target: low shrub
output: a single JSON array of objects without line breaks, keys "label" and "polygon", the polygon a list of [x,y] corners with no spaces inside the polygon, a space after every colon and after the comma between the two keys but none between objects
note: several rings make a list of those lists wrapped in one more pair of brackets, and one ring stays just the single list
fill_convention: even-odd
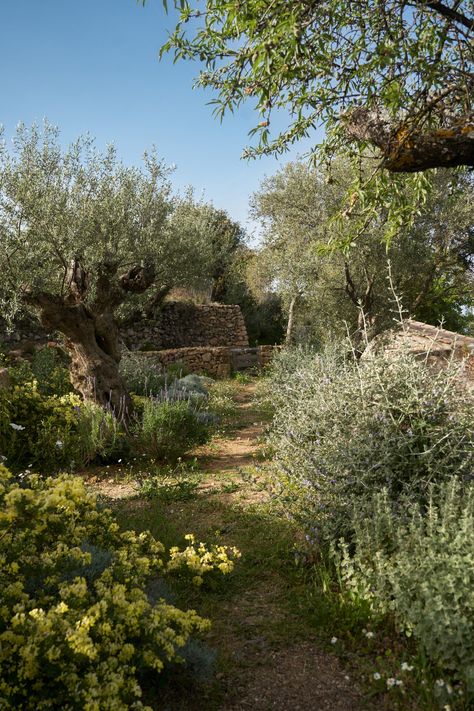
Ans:
[{"label": "low shrub", "polygon": [[464,681],[470,696],[474,700],[474,486],[462,486],[458,479],[454,478],[448,482],[431,488],[427,506],[400,502],[394,504],[387,490],[375,495],[365,507],[354,510],[353,523],[355,533],[353,542],[341,545],[341,576],[346,586],[360,598],[368,601],[374,610],[391,613],[406,632],[418,639],[426,653],[449,672],[453,679]]},{"label": "low shrub", "polygon": [[119,459],[129,457],[131,450],[131,444],[130,439],[122,423],[116,419],[111,412],[93,403],[87,402],[75,408],[78,416],[77,424],[78,432],[78,462],[86,465],[95,460],[99,463],[115,462]]},{"label": "low shrub", "polygon": [[275,406],[269,441],[275,453],[276,471],[286,503],[293,514],[305,527],[309,535],[330,541],[349,534],[352,504],[363,501],[384,487],[393,502],[405,495],[419,502],[426,501],[430,483],[446,481],[456,475],[462,480],[470,480],[474,467],[474,413],[472,396],[456,381],[457,371],[454,365],[437,373],[405,352],[389,355],[382,354],[357,362],[333,352],[317,354],[288,351],[277,357],[267,387],[267,396]]},{"label": "low shrub", "polygon": [[31,361],[25,360],[10,368],[10,375],[13,383],[17,385],[24,385],[35,380],[37,384],[38,391],[43,395],[54,396],[61,396],[66,395],[74,391],[69,376],[69,370],[66,365],[66,356],[63,358],[59,356],[57,349],[46,346],[38,350],[36,350],[31,357]]},{"label": "low shrub", "polygon": [[193,448],[208,441],[211,432],[210,427],[191,406],[186,400],[170,401],[161,401],[150,398],[143,403],[142,416],[137,433],[138,445],[142,452],[151,458],[163,461],[174,462]]},{"label": "low shrub", "polygon": [[161,364],[152,358],[145,357],[139,353],[132,351],[127,351],[122,354],[119,369],[122,377],[128,389],[137,395],[150,395],[158,393],[165,386],[166,379]]},{"label": "low shrub", "polygon": [[115,461],[129,453],[130,442],[122,426],[111,413],[92,403],[85,403],[76,395],[72,393],[60,397],[43,395],[40,391],[37,381],[33,380],[0,392],[0,453],[12,468],[36,468],[49,473],[87,465],[96,459],[101,463]]},{"label": "low shrub", "polygon": [[167,557],[162,545],[148,533],[120,532],[110,512],[99,508],[80,480],[69,476],[43,481],[33,475],[19,487],[4,467],[0,467],[0,707],[8,709],[100,709],[117,711],[144,708],[141,699],[145,679],[152,682],[168,663],[180,661],[180,651],[192,635],[208,628],[209,623],[191,610],[185,611],[147,594],[147,586],[156,576],[186,570],[201,584],[204,575],[230,572],[238,551],[210,549],[191,538],[183,551],[173,547]]},{"label": "low shrub", "polygon": [[78,411],[81,401],[77,395],[71,394],[60,396],[46,396],[41,394],[36,380],[15,386],[10,390],[0,391],[0,453],[12,467],[37,467],[47,471],[54,471],[70,465],[71,460],[76,460],[81,447],[78,429],[79,416]]}]

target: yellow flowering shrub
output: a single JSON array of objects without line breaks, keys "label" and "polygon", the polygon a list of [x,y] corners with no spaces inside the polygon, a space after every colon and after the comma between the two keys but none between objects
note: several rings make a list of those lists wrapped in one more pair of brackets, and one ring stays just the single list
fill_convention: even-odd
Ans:
[{"label": "yellow flowering shrub", "polygon": [[44,394],[35,379],[17,384],[11,390],[0,390],[0,454],[11,468],[38,468],[49,473],[74,466],[84,466],[96,459],[107,461],[110,456],[115,462],[129,447],[124,429],[111,413],[91,403],[84,403],[76,393],[68,393],[60,396]]},{"label": "yellow flowering shrub", "polygon": [[179,652],[191,635],[209,628],[209,622],[192,610],[182,611],[161,599],[153,605],[146,592],[147,583],[154,577],[172,572],[188,559],[199,577],[212,570],[229,571],[233,564],[222,550],[197,547],[200,568],[187,551],[194,546],[194,538],[184,552],[174,548],[168,558],[163,546],[148,533],[121,532],[110,511],[99,509],[94,496],[88,493],[80,479],[68,475],[45,481],[33,476],[22,486],[15,482],[7,470],[0,465],[0,709],[84,709],[94,711],[144,708],[141,699],[143,674],[159,674],[166,663],[179,660]]},{"label": "yellow flowering shrub", "polygon": [[167,572],[178,571],[187,571],[193,575],[192,579],[194,584],[199,586],[202,584],[204,575],[212,571],[218,571],[225,575],[233,571],[234,565],[234,560],[240,557],[241,555],[238,549],[234,547],[223,546],[214,544],[210,546],[201,542],[197,543],[193,534],[187,534],[184,539],[190,542],[187,547],[182,551],[177,547],[170,548],[170,557],[166,567]]}]

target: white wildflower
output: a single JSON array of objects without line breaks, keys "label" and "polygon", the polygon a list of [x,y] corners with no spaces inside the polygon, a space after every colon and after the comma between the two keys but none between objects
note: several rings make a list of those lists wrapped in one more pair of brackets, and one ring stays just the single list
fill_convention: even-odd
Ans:
[{"label": "white wildflower", "polygon": [[374,680],[378,680],[377,681],[381,679],[381,677],[380,673],[376,672],[373,675]]},{"label": "white wildflower", "polygon": [[443,687],[445,683],[443,679],[437,679],[436,681],[436,685],[439,687]]},{"label": "white wildflower", "polygon": [[374,637],[374,633],[371,631],[366,631],[365,633],[365,637],[368,639],[372,639]]},{"label": "white wildflower", "polygon": [[57,448],[61,449],[63,446],[63,442],[59,440],[57,440],[56,443],[55,442]]},{"label": "white wildflower", "polygon": [[25,428],[24,426],[16,424],[11,422],[10,425],[14,430],[19,431],[24,430]]},{"label": "white wildflower", "polygon": [[402,670],[405,671],[412,671],[414,667],[412,666],[414,665],[410,665],[406,662],[402,662],[401,667]]},{"label": "white wildflower", "polygon": [[338,639],[337,637],[332,637],[331,642],[331,644],[335,645],[337,643]]}]

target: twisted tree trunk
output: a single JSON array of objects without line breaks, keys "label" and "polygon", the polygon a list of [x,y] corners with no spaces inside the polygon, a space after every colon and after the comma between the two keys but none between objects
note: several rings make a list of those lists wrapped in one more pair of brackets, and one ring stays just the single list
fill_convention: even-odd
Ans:
[{"label": "twisted tree trunk", "polygon": [[112,260],[104,261],[98,268],[95,283],[95,298],[89,303],[85,303],[89,287],[89,279],[77,260],[73,260],[69,270],[65,296],[25,290],[24,301],[37,309],[42,325],[49,330],[57,330],[65,336],[65,345],[71,359],[70,377],[73,385],[86,400],[92,401],[112,411],[116,417],[126,421],[132,414],[132,401],[119,372],[119,364],[121,357],[119,341],[119,331],[114,315],[114,310],[125,299],[128,292],[140,293],[146,290],[154,280],[154,269],[149,266],[136,266],[116,279],[117,265]]},{"label": "twisted tree trunk", "polygon": [[82,303],[69,305],[60,297],[42,293],[27,296],[27,301],[38,309],[41,323],[47,330],[59,330],[65,337],[65,346],[71,359],[70,378],[75,389],[79,391],[85,400],[93,401],[102,406],[111,409],[118,418],[128,419],[132,411],[132,401],[119,373],[120,350],[118,329],[111,313],[96,315]]}]

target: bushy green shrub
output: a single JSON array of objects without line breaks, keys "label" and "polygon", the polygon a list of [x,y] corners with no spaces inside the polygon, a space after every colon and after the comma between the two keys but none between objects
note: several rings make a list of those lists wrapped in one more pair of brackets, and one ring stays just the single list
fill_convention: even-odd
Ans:
[{"label": "bushy green shrub", "polygon": [[191,610],[182,611],[160,599],[154,602],[146,594],[146,584],[155,576],[184,569],[192,572],[198,585],[210,572],[230,573],[237,551],[209,549],[191,538],[184,551],[172,548],[168,561],[163,546],[148,533],[120,532],[110,512],[98,509],[94,497],[87,493],[81,480],[66,475],[45,482],[33,476],[23,487],[13,483],[6,469],[0,466],[0,706],[7,709],[80,709],[117,711],[143,707],[140,701],[144,673],[158,675],[167,663],[179,660],[179,653],[192,633],[207,629],[208,623]]},{"label": "bushy green shrub", "polygon": [[96,460],[100,463],[114,462],[130,455],[131,449],[130,439],[122,422],[118,421],[111,411],[107,410],[93,403],[87,402],[75,407],[77,415],[78,439],[78,463],[86,465]]},{"label": "bushy green shrub", "polygon": [[61,397],[41,395],[36,380],[21,385],[16,385],[10,390],[0,391],[0,454],[7,459],[8,465],[18,467],[40,467],[44,470],[55,471],[70,464],[71,460],[76,459],[80,450],[80,442],[78,436],[78,409],[81,403],[80,398],[72,393]]},{"label": "bushy green shrub", "polygon": [[37,381],[33,380],[0,392],[0,453],[12,468],[38,468],[42,471],[52,473],[62,469],[84,466],[97,459],[101,462],[113,461],[126,455],[129,449],[129,440],[123,427],[111,413],[92,403],[85,403],[76,395],[72,393],[60,397],[43,395],[39,389]]},{"label": "bushy green shrub", "polygon": [[372,605],[377,611],[393,613],[402,628],[417,638],[427,654],[450,672],[452,676],[465,682],[470,694],[474,699],[474,489],[472,485],[464,486],[455,478],[432,489],[427,506],[391,501],[386,490],[374,496],[365,507],[354,510],[353,522],[355,533],[352,545],[342,544],[341,576],[347,586]]},{"label": "bushy green shrub", "polygon": [[381,354],[359,362],[331,352],[320,355],[288,351],[277,358],[267,388],[267,396],[274,403],[275,411],[269,440],[274,450],[277,471],[288,506],[310,533],[332,541],[350,529],[350,513],[354,502],[363,501],[384,487],[393,502],[404,494],[420,502],[425,501],[430,483],[449,480],[453,475],[470,478],[474,467],[474,412],[472,396],[457,384],[455,365],[437,373],[405,352],[388,355]]},{"label": "bushy green shrub", "polygon": [[174,401],[161,401],[150,398],[144,402],[142,416],[137,433],[139,447],[148,456],[157,460],[173,462],[197,445],[204,444],[210,436],[210,427],[191,406],[186,400]]},{"label": "bushy green shrub", "polygon": [[35,351],[30,361],[24,360],[9,369],[12,382],[17,385],[24,385],[36,379],[38,391],[43,395],[52,395],[61,396],[73,392],[73,388],[70,381],[69,372],[65,362],[66,356],[62,359],[55,348],[45,346],[39,350]]}]

